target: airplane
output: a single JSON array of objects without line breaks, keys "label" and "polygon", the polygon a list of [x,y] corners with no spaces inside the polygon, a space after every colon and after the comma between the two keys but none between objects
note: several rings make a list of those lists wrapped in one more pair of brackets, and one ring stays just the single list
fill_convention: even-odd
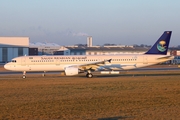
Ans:
[{"label": "airplane", "polygon": [[[145,53],[143,54],[131,54],[109,55],[69,55],[59,56],[55,55],[49,56],[22,56],[14,58],[13,58],[11,62],[5,64],[4,67],[5,69],[13,71],[20,71],[24,72],[22,78],[26,78],[26,72],[28,72],[33,71],[31,72],[41,71],[45,72],[52,71],[64,72],[66,76],[70,76],[77,75],[81,73],[86,72],[86,77],[88,78],[92,78],[93,76],[92,72],[97,71],[114,71],[127,70],[150,66],[153,65],[167,61],[174,59],[174,56],[168,55],[167,54],[169,44],[172,31],[165,31],[152,47]],[[42,75],[45,76],[45,74]]]}]

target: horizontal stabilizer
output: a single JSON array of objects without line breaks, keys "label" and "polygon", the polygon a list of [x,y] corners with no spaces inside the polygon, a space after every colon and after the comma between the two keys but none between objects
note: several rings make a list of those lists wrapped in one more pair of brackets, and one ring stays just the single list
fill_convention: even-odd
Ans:
[{"label": "horizontal stabilizer", "polygon": [[167,59],[172,57],[174,56],[165,56],[157,58],[158,59]]}]

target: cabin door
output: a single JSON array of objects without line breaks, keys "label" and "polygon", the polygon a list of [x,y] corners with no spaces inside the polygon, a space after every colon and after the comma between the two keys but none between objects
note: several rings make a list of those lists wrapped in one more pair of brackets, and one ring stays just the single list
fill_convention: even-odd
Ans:
[{"label": "cabin door", "polygon": [[56,65],[60,65],[60,59],[56,59]]},{"label": "cabin door", "polygon": [[143,64],[148,64],[148,56],[144,56],[143,59]]},{"label": "cabin door", "polygon": [[21,65],[24,66],[26,65],[26,57],[22,57],[21,60]]}]

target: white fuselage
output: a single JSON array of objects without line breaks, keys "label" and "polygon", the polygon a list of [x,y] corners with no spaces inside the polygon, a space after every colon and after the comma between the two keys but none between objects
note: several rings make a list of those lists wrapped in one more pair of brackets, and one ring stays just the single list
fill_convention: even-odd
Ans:
[{"label": "white fuselage", "polygon": [[74,55],[64,56],[25,56],[14,58],[11,62],[7,63],[4,67],[9,70],[16,71],[64,71],[66,67],[73,66],[78,66],[91,63],[94,63],[111,59],[111,61],[110,63],[108,62],[99,67],[98,70],[108,70],[109,67],[112,70],[125,70],[134,69],[142,67],[144,67],[171,60],[175,57],[171,56],[165,55],[150,55],[144,54],[142,55],[80,55],[72,56]]}]

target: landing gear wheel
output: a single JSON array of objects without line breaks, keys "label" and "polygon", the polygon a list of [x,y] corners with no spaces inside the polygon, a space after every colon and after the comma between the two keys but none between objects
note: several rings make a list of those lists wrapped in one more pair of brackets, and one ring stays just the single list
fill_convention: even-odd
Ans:
[{"label": "landing gear wheel", "polygon": [[24,75],[21,77],[24,79],[27,77]]},{"label": "landing gear wheel", "polygon": [[87,73],[86,76],[88,78],[92,78],[93,77],[92,73]]}]

